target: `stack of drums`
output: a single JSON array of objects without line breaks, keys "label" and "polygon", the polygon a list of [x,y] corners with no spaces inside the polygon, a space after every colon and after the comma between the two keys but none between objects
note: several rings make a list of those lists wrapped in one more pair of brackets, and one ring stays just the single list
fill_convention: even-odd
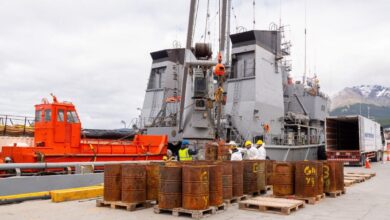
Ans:
[{"label": "stack of drums", "polygon": [[247,160],[245,161],[244,162],[243,182],[244,191],[244,194],[249,194],[254,193],[259,191],[259,183],[258,178],[259,174],[259,164],[257,160]]},{"label": "stack of drums", "polygon": [[222,164],[217,164],[213,165],[210,165],[209,168],[209,205],[212,206],[218,206],[222,204],[223,202],[223,189],[222,178],[223,168]]},{"label": "stack of drums", "polygon": [[157,201],[158,199],[159,185],[160,187],[159,181],[160,183],[160,168],[161,164],[157,163],[152,163],[147,165],[146,166],[147,178],[146,182],[146,186],[147,190],[146,189],[147,194],[146,198],[148,199],[146,200],[152,200]]},{"label": "stack of drums", "polygon": [[272,181],[273,167],[273,163],[276,161],[274,160],[266,160],[266,168],[267,172],[266,173],[267,179],[266,181],[267,185],[272,185]]},{"label": "stack of drums", "polygon": [[104,200],[107,201],[120,201],[121,199],[121,165],[119,164],[111,164],[109,165],[105,165],[104,168]]},{"label": "stack of drums", "polygon": [[230,148],[231,147],[226,145],[220,144],[218,146],[218,160],[225,161],[230,161],[230,159],[231,155],[229,150]]},{"label": "stack of drums", "polygon": [[318,162],[312,161],[298,161],[300,162],[296,162],[295,175],[295,195],[298,197],[304,198],[311,197],[315,197],[319,194],[318,191],[319,186],[318,185],[318,175],[317,166]]},{"label": "stack of drums", "polygon": [[182,175],[182,205],[184,209],[193,210],[203,210],[209,208],[209,166],[205,165],[192,165],[188,166],[183,166]]},{"label": "stack of drums", "polygon": [[324,191],[325,193],[338,191],[340,190],[344,190],[344,167],[343,162],[335,161],[327,161],[323,163],[323,169],[324,187]]},{"label": "stack of drums", "polygon": [[275,162],[273,165],[272,186],[273,184],[273,194],[276,196],[284,196],[293,195],[294,193],[295,171],[295,167],[293,163],[285,162]]},{"label": "stack of drums", "polygon": [[318,161],[317,164],[318,180],[317,179],[318,183],[318,195],[322,195],[324,192],[324,186],[323,169],[323,163],[322,161]]},{"label": "stack of drums", "polygon": [[158,206],[162,209],[167,209],[180,208],[182,205],[182,167],[175,164],[168,164],[170,165],[160,167],[160,182],[158,202],[159,202]]},{"label": "stack of drums", "polygon": [[267,187],[266,178],[267,178],[266,174],[266,160],[259,160],[257,161],[258,165],[258,170],[257,183],[258,191],[262,192],[267,191]]},{"label": "stack of drums", "polygon": [[233,197],[233,189],[232,168],[232,163],[230,162],[224,162],[222,163],[223,169],[222,175],[223,193],[223,199],[232,199]]},{"label": "stack of drums", "polygon": [[146,170],[145,165],[133,164],[122,164],[122,173],[121,177],[122,185],[121,201],[125,203],[138,203],[146,201]]},{"label": "stack of drums", "polygon": [[233,172],[233,197],[239,197],[243,196],[243,173],[244,169],[243,165],[243,161],[231,161]]}]

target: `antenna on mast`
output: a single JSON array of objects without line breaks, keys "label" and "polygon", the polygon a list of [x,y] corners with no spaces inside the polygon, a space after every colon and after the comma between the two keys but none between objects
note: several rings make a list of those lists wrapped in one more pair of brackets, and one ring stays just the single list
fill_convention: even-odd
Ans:
[{"label": "antenna on mast", "polygon": [[305,34],[304,39],[305,37],[304,42],[304,68],[303,85],[307,84],[306,83],[307,67],[307,0],[305,0],[305,23],[304,36]]}]

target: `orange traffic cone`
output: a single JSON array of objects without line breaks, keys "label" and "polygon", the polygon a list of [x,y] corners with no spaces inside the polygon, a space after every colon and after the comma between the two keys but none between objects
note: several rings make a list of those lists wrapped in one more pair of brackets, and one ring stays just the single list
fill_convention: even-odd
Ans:
[{"label": "orange traffic cone", "polygon": [[368,158],[366,158],[365,168],[370,169],[371,167],[370,163],[370,159]]}]

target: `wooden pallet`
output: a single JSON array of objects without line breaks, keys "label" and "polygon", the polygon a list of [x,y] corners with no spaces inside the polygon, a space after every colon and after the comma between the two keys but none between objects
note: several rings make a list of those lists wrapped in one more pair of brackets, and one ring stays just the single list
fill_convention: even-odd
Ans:
[{"label": "wooden pallet", "polygon": [[346,176],[345,175],[344,180],[352,180],[356,182],[354,183],[360,183],[365,181],[366,179],[363,177],[356,177],[350,176]]},{"label": "wooden pallet", "polygon": [[346,174],[343,176],[348,177],[354,177],[365,178],[363,179],[368,180],[372,178],[372,177],[374,177],[369,174]]},{"label": "wooden pallet", "polygon": [[304,207],[304,202],[299,200],[285,199],[280,198],[262,197],[256,197],[243,201],[239,202],[239,209],[246,210],[264,212],[274,213],[281,214],[289,215],[292,212]]},{"label": "wooden pallet", "polygon": [[344,175],[349,175],[350,174],[355,175],[353,174],[357,175],[355,174],[360,175],[370,175],[368,176],[372,177],[376,176],[376,173],[372,173],[358,172],[348,172]]},{"label": "wooden pallet", "polygon": [[312,205],[316,204],[321,201],[321,200],[325,198],[325,193],[323,193],[323,194],[312,197],[300,197],[295,195],[285,196],[274,196],[272,197],[278,198],[291,199],[295,200],[299,200],[303,201],[307,204],[311,204]]},{"label": "wooden pallet", "polygon": [[254,192],[253,192],[246,194],[249,198],[251,197],[255,197],[260,196],[266,194],[267,194],[267,190],[262,190]]},{"label": "wooden pallet", "polygon": [[356,182],[357,181],[353,180],[344,179],[344,186],[347,187],[348,187],[356,183]]},{"label": "wooden pallet", "polygon": [[228,204],[222,203],[221,205],[217,206],[213,206],[215,209],[217,213],[223,212],[226,211],[228,206],[226,205]]},{"label": "wooden pallet", "polygon": [[[162,209],[157,206],[159,205],[155,205],[154,208],[154,213],[158,214],[165,213],[170,214],[174,216],[185,216],[197,219],[205,217],[222,212],[221,210],[218,211],[216,207],[209,207],[208,209],[202,210],[191,210],[180,208],[166,209]],[[225,209],[225,205],[223,205],[224,211]],[[221,208],[222,204],[221,206],[217,206]]]},{"label": "wooden pallet", "polygon": [[248,198],[248,196],[246,195],[245,195],[238,197],[234,197],[231,199],[224,200],[224,203],[228,206],[232,205],[233,203],[237,203],[243,200],[249,199]]},{"label": "wooden pallet", "polygon": [[136,203],[126,203],[119,201],[106,201],[98,199],[97,201],[96,199],[96,206],[99,207],[109,207],[113,209],[124,209],[128,211],[134,211],[148,208],[152,207],[152,201],[148,201]]},{"label": "wooden pallet", "polygon": [[328,197],[335,198],[340,196],[344,194],[346,194],[346,189],[342,189],[344,190],[339,190],[332,192],[327,192],[326,195]]}]

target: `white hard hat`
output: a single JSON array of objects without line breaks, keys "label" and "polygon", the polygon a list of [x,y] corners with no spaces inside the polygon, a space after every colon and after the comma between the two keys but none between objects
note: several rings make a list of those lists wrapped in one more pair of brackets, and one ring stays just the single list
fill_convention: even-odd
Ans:
[{"label": "white hard hat", "polygon": [[237,143],[234,141],[230,141],[228,144],[232,146],[237,146]]}]

